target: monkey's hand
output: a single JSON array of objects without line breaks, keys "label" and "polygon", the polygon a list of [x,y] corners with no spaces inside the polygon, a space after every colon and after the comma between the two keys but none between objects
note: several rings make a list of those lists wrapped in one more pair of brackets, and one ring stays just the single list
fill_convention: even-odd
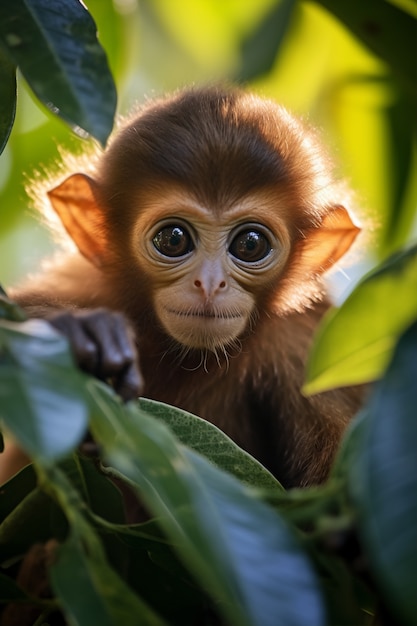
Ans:
[{"label": "monkey's hand", "polygon": [[74,356],[79,367],[86,372],[93,375],[102,380],[109,381],[120,396],[126,401],[133,399],[139,396],[143,390],[143,379],[139,369],[136,349],[133,334],[123,314],[102,309],[75,312],[59,312],[48,316],[48,321],[69,340]]}]

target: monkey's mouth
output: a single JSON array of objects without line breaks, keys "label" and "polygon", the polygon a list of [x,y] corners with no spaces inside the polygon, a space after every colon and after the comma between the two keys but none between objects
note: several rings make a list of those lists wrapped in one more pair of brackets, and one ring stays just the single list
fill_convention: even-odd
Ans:
[{"label": "monkey's mouth", "polygon": [[168,334],[179,343],[190,348],[210,350],[215,351],[233,342],[245,328],[248,316],[236,309],[218,308],[211,306],[193,306],[186,308],[175,307],[163,304],[160,310],[160,320]]},{"label": "monkey's mouth", "polygon": [[242,314],[237,312],[225,311],[219,311],[211,309],[199,309],[181,310],[166,308],[166,311],[171,314],[186,318],[197,318],[219,320],[219,321],[231,319],[237,319],[242,318]]}]

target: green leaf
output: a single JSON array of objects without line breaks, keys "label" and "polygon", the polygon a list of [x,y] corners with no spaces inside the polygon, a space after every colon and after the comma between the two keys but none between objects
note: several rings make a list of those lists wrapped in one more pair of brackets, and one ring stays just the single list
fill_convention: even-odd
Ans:
[{"label": "green leaf", "polygon": [[0,319],[4,319],[18,322],[25,321],[27,318],[26,314],[22,308],[8,298],[5,292],[1,288],[0,293]]},{"label": "green leaf", "polygon": [[109,565],[102,546],[96,534],[85,518],[83,512],[85,508],[81,499],[63,473],[55,467],[39,468],[43,483],[53,494],[61,506],[71,526],[71,531],[68,538],[58,551],[56,559],[50,570],[52,586],[70,622],[82,626],[97,624],[101,626],[135,626],[142,624],[153,626],[163,626],[164,622],[143,602],[137,597]]},{"label": "green leaf", "polygon": [[91,624],[100,624],[100,626],[135,626],[139,623],[148,625],[162,626],[163,620],[142,604],[117,575],[108,565],[102,550],[91,534],[88,538],[87,544],[85,531],[81,539],[73,532],[68,539],[58,551],[57,559],[51,570],[51,579],[53,587],[62,604],[64,610],[71,622],[80,626],[91,626]]},{"label": "green leaf", "polygon": [[417,577],[417,459],[416,451],[417,433],[416,407],[417,403],[416,373],[417,369],[417,321],[404,334],[400,340],[386,375],[380,383],[367,407],[366,423],[361,444],[357,446],[356,455],[350,466],[350,489],[358,510],[360,529],[365,550],[375,579],[386,603],[399,617],[399,622],[412,626],[417,623],[417,598],[415,584]]},{"label": "green leaf", "polygon": [[88,385],[96,405],[93,411],[91,426],[94,437],[102,446],[107,464],[116,468],[139,493],[148,509],[155,515],[181,558],[205,590],[210,594],[228,623],[241,626],[250,625],[274,626],[278,623],[301,625],[320,624],[324,622],[322,602],[317,582],[307,559],[285,523],[272,509],[251,495],[251,491],[235,479],[178,442],[165,425],[149,417],[133,403],[123,406],[109,390],[95,381],[90,381]]},{"label": "green leaf", "polygon": [[97,40],[95,23],[82,3],[72,0],[55,0],[51,2],[44,0],[3,0],[0,4],[0,42],[12,62],[17,65],[37,97],[51,110],[71,125],[72,129],[83,137],[89,132],[104,144],[112,128],[116,104],[116,92],[104,52]]},{"label": "green leaf", "polygon": [[53,537],[63,537],[67,529],[65,519],[53,500],[38,488],[29,493],[0,524],[0,563],[22,555],[35,543],[42,543]]},{"label": "green leaf", "polygon": [[14,122],[16,109],[16,68],[2,52],[0,47],[0,155],[3,151],[7,142]]},{"label": "green leaf", "polygon": [[[35,471],[31,465],[28,465],[8,481],[1,486],[0,509],[0,524],[13,510],[29,493],[35,489],[37,483]],[[1,456],[0,458],[0,464],[2,461]]]},{"label": "green leaf", "polygon": [[416,87],[415,81],[417,73],[417,57],[415,53],[416,21],[414,17],[393,4],[384,0],[368,0],[364,2],[351,2],[344,0],[318,0],[316,1],[337,17],[359,39],[372,51],[379,56],[382,60],[386,61],[397,75],[405,79],[414,91]]},{"label": "green leaf", "polygon": [[271,70],[287,33],[293,17],[294,10],[297,4],[296,0],[280,0],[272,5],[271,9],[265,16],[257,28],[252,30],[249,37],[244,40],[241,45],[241,70],[238,76],[239,80],[245,82],[252,80],[258,76],[265,74]]},{"label": "green leaf", "polygon": [[316,336],[307,365],[307,381],[304,388],[305,393],[316,393],[330,388],[367,382],[379,378],[385,370],[399,336],[417,316],[417,245],[409,250],[395,255],[365,278],[347,299],[341,308],[332,311],[325,319]]},{"label": "green leaf", "polygon": [[0,320],[0,416],[4,421],[8,428],[31,458],[50,460],[66,455],[80,442],[85,433],[87,425],[87,411],[84,392],[84,377],[74,365],[66,339],[55,331],[47,322],[40,320],[31,320],[21,323]]},{"label": "green leaf", "polygon": [[[412,231],[416,213],[416,205],[417,201],[416,194],[410,194],[409,190],[415,177],[416,163],[415,154],[417,124],[416,109],[416,99],[408,92],[404,90],[404,93],[398,92],[391,105],[387,109],[387,121],[390,141],[389,150],[391,158],[387,164],[391,174],[391,210],[387,220],[383,224],[380,234],[382,253],[390,254],[394,251],[399,249],[409,242]],[[416,23],[415,31],[417,35],[417,23]]]},{"label": "green leaf", "polygon": [[238,446],[216,426],[192,414],[174,407],[158,402],[141,398],[139,404],[141,411],[166,423],[181,442],[207,458],[220,468],[234,475],[243,482],[255,487],[283,490],[283,488],[273,475],[256,460]]},{"label": "green leaf", "polygon": [[366,409],[358,413],[349,425],[342,440],[339,451],[334,462],[331,472],[330,478],[341,478],[345,480],[356,457],[358,447],[363,445],[364,431],[366,427]]},{"label": "green leaf", "polygon": [[97,467],[96,462],[91,459],[85,458],[78,454],[74,454],[72,459],[67,460],[61,464],[61,467],[78,491],[92,513],[110,522],[121,524],[125,522],[123,499],[119,490]]},{"label": "green leaf", "polygon": [[[106,522],[101,518],[92,516],[94,522],[106,543],[109,536],[116,538],[119,558],[122,562],[123,569],[119,569],[123,574],[124,579],[147,603],[156,608],[169,623],[180,624],[191,624],[196,622],[196,616],[206,609],[209,604],[206,593],[198,587],[194,579],[179,560],[163,534],[155,519],[139,524],[122,525]],[[107,467],[103,467],[103,471],[114,477],[114,469]]]}]

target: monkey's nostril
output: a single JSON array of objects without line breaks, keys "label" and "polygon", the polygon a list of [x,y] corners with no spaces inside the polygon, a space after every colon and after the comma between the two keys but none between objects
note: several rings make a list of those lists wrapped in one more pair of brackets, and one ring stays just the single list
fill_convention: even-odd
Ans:
[{"label": "monkey's nostril", "polygon": [[197,279],[197,280],[194,281],[194,285],[198,288],[201,288],[202,286],[201,281]]},{"label": "monkey's nostril", "polygon": [[225,281],[221,281],[219,285],[220,290],[221,289],[224,289],[226,287],[226,283]]}]

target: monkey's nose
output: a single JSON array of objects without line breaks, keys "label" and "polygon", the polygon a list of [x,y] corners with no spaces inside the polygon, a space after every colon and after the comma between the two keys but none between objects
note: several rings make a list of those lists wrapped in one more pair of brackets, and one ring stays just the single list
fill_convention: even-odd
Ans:
[{"label": "monkey's nose", "polygon": [[219,291],[223,291],[227,287],[227,283],[224,279],[218,280],[205,281],[200,279],[194,279],[194,286],[201,292],[203,296],[207,299],[216,295]]},{"label": "monkey's nose", "polygon": [[198,290],[205,299],[209,299],[227,288],[227,279],[220,259],[205,259],[194,274],[193,281],[193,287]]}]

